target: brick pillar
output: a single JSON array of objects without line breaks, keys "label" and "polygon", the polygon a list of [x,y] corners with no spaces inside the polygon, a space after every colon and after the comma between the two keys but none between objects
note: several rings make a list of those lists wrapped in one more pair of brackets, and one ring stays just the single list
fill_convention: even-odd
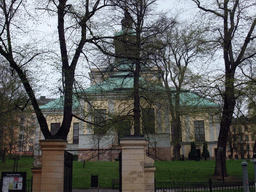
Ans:
[{"label": "brick pillar", "polygon": [[42,153],[42,158],[41,156],[42,162],[41,184],[41,192],[63,192],[64,186],[64,150],[66,149],[67,143],[66,141],[62,140],[43,140],[39,142],[41,147]]},{"label": "brick pillar", "polygon": [[41,167],[39,168],[33,168],[31,169],[33,174],[33,178],[32,191],[35,192],[41,192],[41,174],[42,170]]},{"label": "brick pillar", "polygon": [[133,192],[137,191],[144,192],[153,192],[154,190],[154,175],[155,167],[153,166],[154,162],[153,159],[150,158],[146,156],[146,147],[148,146],[148,142],[143,138],[139,137],[132,137],[130,138],[125,138],[121,140],[120,139],[120,143],[122,151],[122,191],[125,192]]}]

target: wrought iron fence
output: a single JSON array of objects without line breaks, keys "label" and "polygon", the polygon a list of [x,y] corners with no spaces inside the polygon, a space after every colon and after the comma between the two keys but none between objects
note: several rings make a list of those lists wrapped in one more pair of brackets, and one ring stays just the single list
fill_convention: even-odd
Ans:
[{"label": "wrought iron fence", "polygon": [[[219,192],[242,192],[244,191],[243,182],[213,182],[210,178],[209,182],[159,182],[155,181],[155,191],[158,192],[173,192],[180,191],[178,192],[189,191],[193,191],[195,192],[200,191]],[[249,191],[251,192],[255,192],[255,183],[253,182],[249,182]]]},{"label": "wrought iron fence", "polygon": [[[29,180],[26,180],[26,192],[32,192],[32,190],[33,178]],[[2,181],[0,178],[0,191],[2,191]]]}]

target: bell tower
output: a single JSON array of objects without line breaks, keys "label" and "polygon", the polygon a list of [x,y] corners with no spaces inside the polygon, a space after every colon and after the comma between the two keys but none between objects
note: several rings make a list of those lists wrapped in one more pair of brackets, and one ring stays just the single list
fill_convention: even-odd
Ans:
[{"label": "bell tower", "polygon": [[129,12],[128,13],[128,9],[126,9],[124,13],[124,17],[121,21],[122,26],[122,30],[118,32],[115,33],[115,38],[114,40],[116,61],[118,61],[121,59],[127,59],[125,60],[134,59],[136,56],[136,34],[133,29],[133,20]]}]

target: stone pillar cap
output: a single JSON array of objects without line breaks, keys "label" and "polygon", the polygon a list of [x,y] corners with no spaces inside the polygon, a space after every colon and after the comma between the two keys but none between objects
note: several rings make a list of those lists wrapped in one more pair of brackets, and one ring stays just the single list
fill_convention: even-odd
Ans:
[{"label": "stone pillar cap", "polygon": [[148,145],[148,141],[143,137],[139,137],[133,136],[131,137],[127,137],[120,139],[120,145],[123,146],[143,146],[143,147]]},{"label": "stone pillar cap", "polygon": [[40,143],[41,149],[54,150],[64,150],[67,146],[67,141],[58,139],[54,140],[55,139],[50,139],[48,140],[40,140]]}]

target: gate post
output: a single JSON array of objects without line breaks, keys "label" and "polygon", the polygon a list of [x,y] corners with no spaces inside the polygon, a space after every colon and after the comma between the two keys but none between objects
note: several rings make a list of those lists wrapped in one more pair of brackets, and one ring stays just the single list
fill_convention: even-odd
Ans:
[{"label": "gate post", "polygon": [[153,166],[154,162],[154,160],[146,156],[146,148],[148,145],[148,143],[145,138],[139,137],[127,137],[129,138],[124,138],[120,140],[120,143],[122,151],[122,192],[131,192],[135,191],[146,192],[154,192],[154,177],[155,167]]},{"label": "gate post", "polygon": [[44,140],[40,141],[40,143],[41,148],[42,152],[42,162],[41,183],[41,192],[53,192],[51,191],[59,192],[63,192],[64,188],[64,150],[66,149],[67,143],[66,141],[62,140]]},{"label": "gate post", "polygon": [[33,174],[32,187],[32,191],[35,192],[41,192],[41,171],[42,171],[41,167],[36,167],[38,168],[32,168],[31,170]]}]

